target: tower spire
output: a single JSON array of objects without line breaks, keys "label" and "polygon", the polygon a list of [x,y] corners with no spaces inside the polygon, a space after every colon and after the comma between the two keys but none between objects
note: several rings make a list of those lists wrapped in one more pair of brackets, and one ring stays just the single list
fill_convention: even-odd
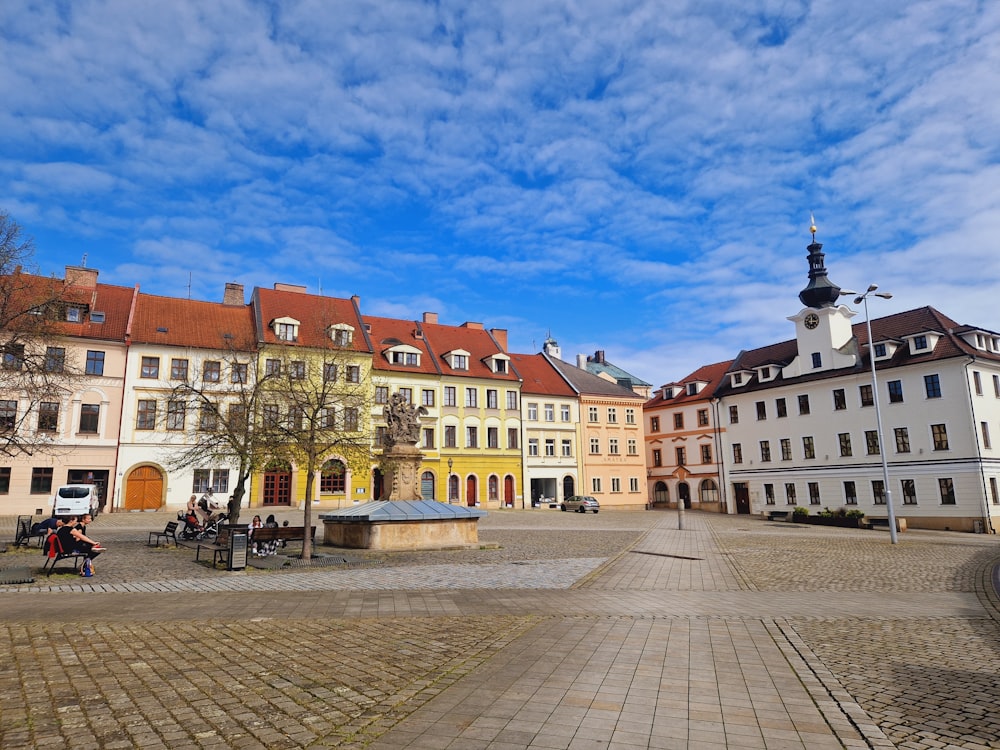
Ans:
[{"label": "tower spire", "polygon": [[810,231],[812,238],[812,243],[807,247],[809,266],[809,284],[799,294],[800,301],[808,307],[815,308],[829,307],[835,305],[840,295],[840,288],[827,278],[827,270],[824,264],[824,255],[821,243],[816,242],[816,226],[814,216],[810,214]]}]

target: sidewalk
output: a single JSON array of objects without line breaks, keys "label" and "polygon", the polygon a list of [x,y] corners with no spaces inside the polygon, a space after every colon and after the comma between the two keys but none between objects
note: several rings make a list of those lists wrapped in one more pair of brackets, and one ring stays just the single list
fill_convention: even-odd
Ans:
[{"label": "sidewalk", "polygon": [[[100,518],[111,547],[98,584],[59,583],[51,591],[23,585],[0,593],[3,608],[0,747],[167,748],[655,748],[1000,747],[1000,656],[996,650],[1000,621],[992,577],[1000,546],[993,537],[909,531],[892,547],[885,532],[838,530],[688,512],[681,532],[673,514],[647,512],[589,515],[520,511],[489,514],[479,537],[502,548],[459,553],[415,553],[357,569],[236,573],[196,569],[192,552],[141,550],[144,529],[163,528],[163,514],[116,514]],[[168,560],[187,576],[115,575],[115,552],[132,568]]]}]

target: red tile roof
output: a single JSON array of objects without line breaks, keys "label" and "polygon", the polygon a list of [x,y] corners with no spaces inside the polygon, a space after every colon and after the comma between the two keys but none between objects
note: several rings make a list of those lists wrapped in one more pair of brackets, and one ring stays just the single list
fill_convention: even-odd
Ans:
[{"label": "red tile roof", "polygon": [[547,360],[542,354],[511,354],[512,364],[515,371],[522,379],[521,392],[527,394],[535,394],[557,396],[576,397],[576,392]]},{"label": "red tile roof", "polygon": [[[501,373],[493,372],[483,360],[495,354],[505,354],[488,331],[477,324],[464,324],[460,326],[452,326],[435,323],[422,322],[420,325],[430,350],[436,358],[443,374],[462,377],[487,378],[506,381],[517,381],[517,377],[513,372]],[[469,371],[453,370],[442,355],[455,350],[463,350],[469,352]]]},{"label": "red tile roof", "polygon": [[[330,325],[345,324],[354,328],[350,350],[361,352],[370,352],[369,341],[355,300],[321,296],[295,291],[268,289],[258,287],[254,289],[251,303],[255,311],[259,338],[265,344],[278,344],[282,345],[323,348],[332,344],[327,331]],[[270,324],[276,319],[286,317],[299,321],[298,341],[289,342],[278,339]]]},{"label": "red tile roof", "polygon": [[[662,386],[653,398],[646,402],[644,408],[648,409],[668,404],[672,406],[692,402],[704,401],[713,397],[715,391],[723,381],[732,363],[732,359],[719,363],[703,366],[677,382],[664,385],[675,385],[681,388],[680,392],[673,398],[663,399]],[[687,394],[686,383],[701,382],[707,383],[698,394]]]},{"label": "red tile roof", "polygon": [[234,349],[242,351],[252,350],[256,344],[251,312],[248,305],[231,306],[218,303],[157,296],[139,293],[131,329],[131,341],[135,343],[183,346],[207,349]]},{"label": "red tile roof", "polygon": [[[377,370],[405,372],[414,372],[439,375],[442,367],[447,367],[447,363],[439,362],[430,351],[421,330],[422,324],[412,321],[363,315],[363,322],[371,328],[369,335],[373,351],[373,368]],[[416,367],[391,363],[384,355],[385,351],[400,344],[410,346],[421,350],[420,365]]]}]

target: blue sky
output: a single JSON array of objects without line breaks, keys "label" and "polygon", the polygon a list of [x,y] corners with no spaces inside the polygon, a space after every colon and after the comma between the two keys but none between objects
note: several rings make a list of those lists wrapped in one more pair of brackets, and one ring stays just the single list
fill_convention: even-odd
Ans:
[{"label": "blue sky", "polygon": [[9,0],[0,5],[5,65],[0,70],[0,205],[35,238],[39,271],[58,274],[86,258],[102,280],[150,291],[219,301],[228,281],[268,287],[283,281],[335,296],[361,295],[364,313],[409,318],[434,310],[446,324],[475,321],[509,330],[512,351],[537,352],[550,331],[568,359],[603,348],[610,360],[657,386],[749,348],[789,338],[806,278],[809,217],[814,212],[832,281],[855,290],[874,282],[896,296],[872,303],[873,316],[931,304],[959,321],[995,330],[1000,224],[1000,3],[967,0],[610,2],[606,0],[476,2],[177,0],[162,4],[129,0]]}]

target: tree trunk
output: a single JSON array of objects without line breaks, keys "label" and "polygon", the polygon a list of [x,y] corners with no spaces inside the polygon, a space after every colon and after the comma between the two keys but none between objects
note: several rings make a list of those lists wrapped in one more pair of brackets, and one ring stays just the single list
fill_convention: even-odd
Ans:
[{"label": "tree trunk", "polygon": [[249,477],[249,473],[244,473],[241,469],[237,483],[234,488],[228,506],[229,524],[234,525],[238,524],[242,500],[245,495],[246,482]]},{"label": "tree trunk", "polygon": [[314,482],[314,472],[310,466],[307,471],[305,491],[305,496],[303,517],[304,535],[302,547],[302,559],[304,564],[309,565],[311,560],[312,552],[312,539],[310,534],[312,511],[312,493]]}]

